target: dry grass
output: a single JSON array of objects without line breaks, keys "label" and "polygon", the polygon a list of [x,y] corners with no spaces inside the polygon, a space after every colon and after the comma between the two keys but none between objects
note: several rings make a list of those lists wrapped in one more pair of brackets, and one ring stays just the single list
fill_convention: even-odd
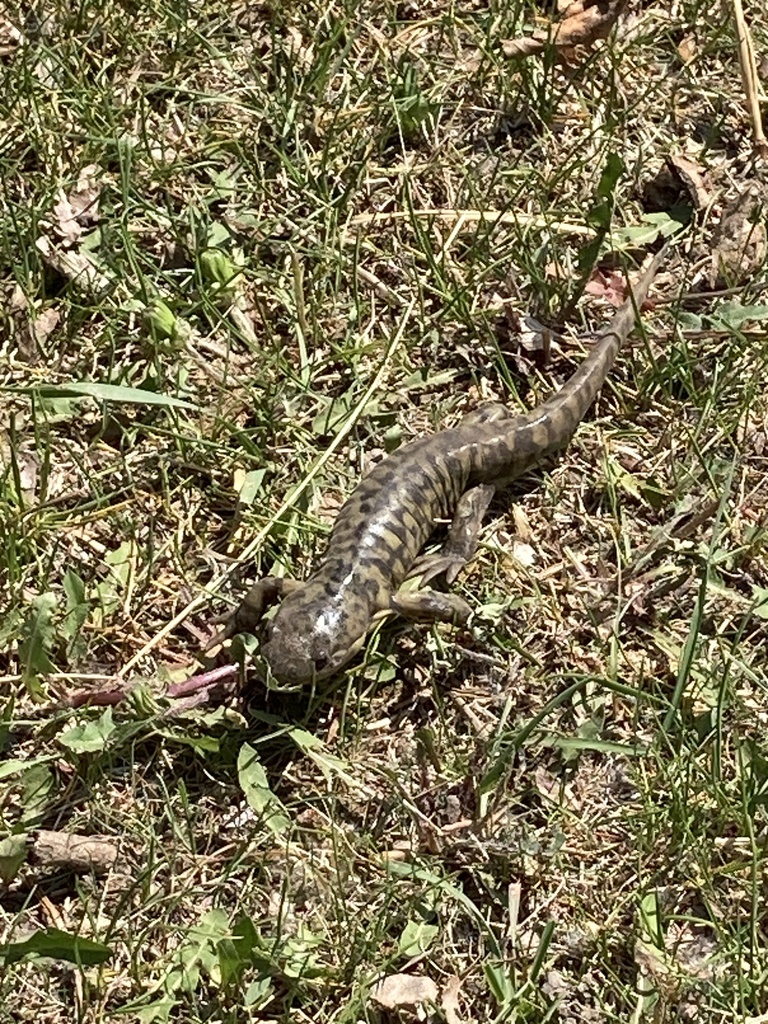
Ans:
[{"label": "dry grass", "polygon": [[[2,181],[2,590],[3,690],[0,872],[9,880],[0,903],[5,960],[0,1021],[362,1021],[414,1016],[446,1022],[740,1020],[766,1012],[768,967],[764,848],[768,771],[766,376],[768,372],[763,192],[754,182],[732,28],[718,4],[637,4],[615,34],[559,63],[547,52],[516,63],[504,58],[500,42],[532,26],[531,5],[365,4],[95,4],[50,4],[0,17],[0,177]],[[625,253],[649,219],[681,226],[674,256],[655,291],[663,297],[564,456],[495,502],[477,559],[456,585],[477,611],[471,630],[389,628],[372,637],[365,658],[321,693],[266,693],[252,670],[246,692],[214,706],[173,710],[161,693],[190,674],[216,614],[258,575],[308,572],[340,504],[373,459],[403,440],[450,423],[486,397],[527,408],[563,381],[583,353],[571,340],[609,315],[582,291],[597,255]],[[23,860],[38,827],[112,837],[121,859],[105,877],[76,877]],[[421,1010],[382,1010],[371,994],[379,978],[398,973],[436,983]],[[110,953],[63,944],[78,965],[13,946],[43,928],[91,938]],[[519,343],[515,317],[534,316],[562,334],[545,366]],[[664,166],[668,154],[684,154],[704,171],[704,207]],[[73,693],[128,684],[136,688],[116,709],[71,708]],[[726,296],[685,297],[709,286],[712,250],[724,253]],[[610,197],[600,196],[601,175],[619,158],[624,165]],[[757,54],[768,54],[768,21],[753,10]],[[742,225],[735,262],[720,225]],[[83,390],[83,382],[143,390],[141,394]],[[752,220],[730,204],[753,189]]]}]

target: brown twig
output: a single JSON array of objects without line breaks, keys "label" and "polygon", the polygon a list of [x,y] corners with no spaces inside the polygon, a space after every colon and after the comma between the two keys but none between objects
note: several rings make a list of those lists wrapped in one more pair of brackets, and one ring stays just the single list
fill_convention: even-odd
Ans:
[{"label": "brown twig", "polygon": [[92,871],[97,875],[107,874],[116,864],[118,859],[118,848],[112,841],[103,836],[87,835],[57,831],[41,830],[35,834],[29,856],[31,862],[43,867],[67,870],[77,874],[83,874]]},{"label": "brown twig", "polygon": [[759,96],[759,79],[751,34],[745,18],[741,0],[733,0],[733,8],[738,40],[738,56],[744,90],[754,135],[753,148],[756,155],[763,159],[768,158],[768,143],[763,128]]},{"label": "brown twig", "polygon": [[[181,703],[194,695],[203,694],[203,699],[195,703],[203,702],[213,697],[214,693],[221,692],[223,684],[233,681],[237,674],[237,665],[227,664],[205,672],[196,674],[181,682],[170,685],[166,690],[164,696],[179,702],[173,709],[178,712]],[[128,687],[103,690],[79,691],[67,699],[67,704],[73,708],[88,706],[93,707],[102,707],[119,705],[130,694],[132,687]]]}]

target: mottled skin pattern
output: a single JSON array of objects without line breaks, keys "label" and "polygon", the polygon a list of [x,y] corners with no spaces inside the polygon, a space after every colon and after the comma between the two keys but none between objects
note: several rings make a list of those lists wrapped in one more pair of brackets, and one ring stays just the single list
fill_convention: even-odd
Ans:
[{"label": "mottled skin pattern", "polygon": [[[631,329],[663,257],[663,250],[636,283],[633,294],[617,311],[607,328],[602,332],[589,355],[560,391],[532,411],[518,416],[500,405],[486,406],[465,417],[459,426],[411,442],[378,464],[360,483],[339,513],[319,567],[304,584],[270,578],[255,585],[233,617],[229,632],[254,630],[268,604],[283,596],[262,651],[275,678],[287,686],[299,686],[332,675],[360,649],[375,616],[388,611],[462,621],[470,610],[462,600],[430,591],[407,595],[407,605],[397,593],[438,521],[450,519],[472,494],[481,492],[481,518],[495,487],[507,483],[545,456],[566,445],[594,400]],[[463,562],[471,553],[475,536],[455,558],[451,562]],[[465,519],[477,518],[474,512],[465,513]]]}]

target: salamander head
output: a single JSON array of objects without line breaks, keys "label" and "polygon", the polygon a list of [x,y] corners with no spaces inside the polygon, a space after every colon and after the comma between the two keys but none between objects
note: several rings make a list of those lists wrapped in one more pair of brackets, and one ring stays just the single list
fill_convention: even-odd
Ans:
[{"label": "salamander head", "polygon": [[331,676],[350,660],[363,644],[370,621],[367,605],[359,599],[343,601],[325,596],[311,598],[308,588],[302,588],[285,598],[271,624],[269,638],[261,649],[273,674],[280,683],[297,688]]}]

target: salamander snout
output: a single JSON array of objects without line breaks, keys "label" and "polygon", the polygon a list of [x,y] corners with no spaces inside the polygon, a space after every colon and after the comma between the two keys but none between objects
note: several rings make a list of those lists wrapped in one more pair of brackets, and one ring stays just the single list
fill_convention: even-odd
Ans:
[{"label": "salamander snout", "polygon": [[324,632],[310,628],[310,623],[297,623],[293,615],[284,623],[279,612],[272,624],[269,638],[262,646],[261,650],[275,678],[284,685],[298,688],[328,677],[336,673],[351,656],[344,644],[339,651],[333,649],[332,639]]},{"label": "salamander snout", "polygon": [[329,676],[338,670],[348,659],[342,655],[333,656],[324,648],[317,649],[310,639],[299,634],[273,633],[269,640],[262,645],[262,652],[268,663],[272,673],[279,682],[287,686],[298,688]]},{"label": "salamander snout", "polygon": [[350,590],[342,588],[334,594],[329,594],[324,584],[310,581],[285,597],[270,625],[268,639],[262,646],[262,652],[275,678],[284,685],[297,688],[334,675],[347,663],[362,646],[370,623],[370,610],[365,600]]}]

